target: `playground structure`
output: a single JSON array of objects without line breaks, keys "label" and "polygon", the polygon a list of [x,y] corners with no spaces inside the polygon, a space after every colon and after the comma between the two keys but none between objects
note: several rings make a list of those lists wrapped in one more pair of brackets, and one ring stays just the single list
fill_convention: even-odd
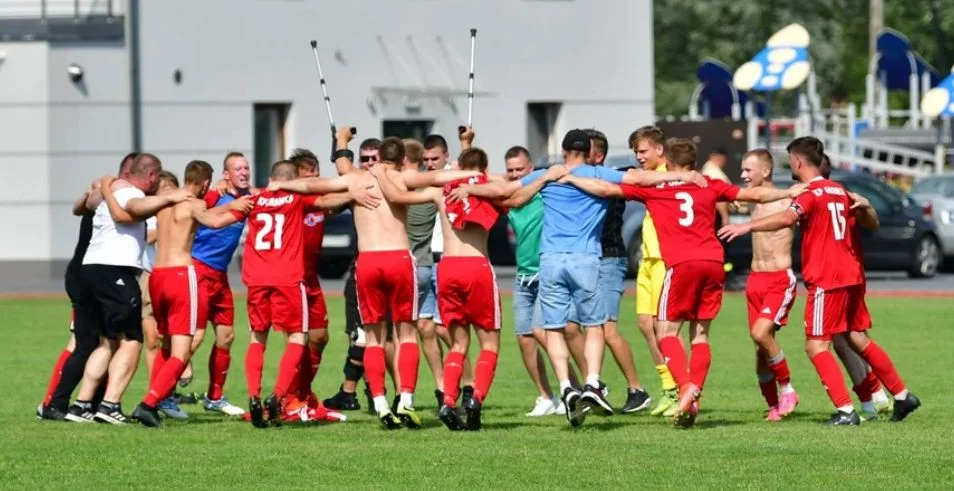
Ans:
[{"label": "playground structure", "polygon": [[[690,100],[687,119],[691,121],[722,119],[746,122],[747,148],[766,147],[782,162],[787,161],[785,146],[795,137],[809,135],[817,137],[825,144],[826,152],[838,168],[908,176],[915,179],[944,171],[951,144],[951,118],[954,113],[954,75],[942,80],[939,73],[917,54],[903,35],[891,29],[884,29],[877,39],[877,51],[870,62],[866,81],[866,100],[860,107],[853,103],[827,108],[821,105],[808,50],[810,40],[808,31],[799,24],[791,24],[775,33],[767,42],[765,48],[732,73],[727,66],[715,60],[705,59],[697,71],[699,83]],[[794,117],[772,118],[772,94],[784,90],[797,90],[797,103]],[[909,107],[902,109],[888,108],[888,91],[908,90]]]}]

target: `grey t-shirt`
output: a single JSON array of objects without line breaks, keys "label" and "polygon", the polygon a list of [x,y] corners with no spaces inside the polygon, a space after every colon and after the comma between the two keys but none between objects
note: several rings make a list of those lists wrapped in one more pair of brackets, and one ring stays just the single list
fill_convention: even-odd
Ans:
[{"label": "grey t-shirt", "polygon": [[407,213],[407,230],[411,251],[416,260],[418,266],[433,266],[434,262],[431,247],[431,242],[434,230],[437,211],[437,205],[433,203],[425,203],[409,206]]}]

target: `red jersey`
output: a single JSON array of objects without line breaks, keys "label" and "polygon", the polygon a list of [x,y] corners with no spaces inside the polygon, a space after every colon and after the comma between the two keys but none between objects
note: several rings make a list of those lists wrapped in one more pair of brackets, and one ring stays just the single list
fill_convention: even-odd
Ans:
[{"label": "red jersey", "polygon": [[810,181],[807,191],[793,200],[790,209],[798,215],[802,229],[802,274],[807,287],[820,287],[827,290],[857,285],[864,282],[863,269],[860,262],[860,244],[856,244],[860,237],[855,220],[851,215],[850,207],[853,203],[842,185],[820,176]]},{"label": "red jersey", "polygon": [[304,256],[303,252],[304,204],[308,197],[284,191],[264,191],[254,199],[254,206],[248,215],[248,230],[243,252],[242,279],[247,286],[283,286],[298,285],[304,278]]},{"label": "red jersey", "polygon": [[472,196],[463,201],[447,202],[447,195],[459,186],[470,184],[483,184],[488,182],[487,175],[480,175],[465,179],[456,180],[444,186],[443,191],[445,210],[449,220],[454,229],[462,229],[469,223],[477,224],[485,230],[490,230],[499,218],[502,211],[488,200]]},{"label": "red jersey", "polygon": [[317,276],[318,264],[320,254],[323,242],[325,222],[326,217],[323,211],[305,212],[304,219],[304,241],[303,245],[304,265],[304,269],[306,277],[312,277]]},{"label": "red jersey", "polygon": [[644,187],[620,184],[625,199],[644,201],[653,219],[658,236],[663,262],[669,267],[691,260],[708,260],[720,262],[724,261],[724,250],[715,233],[716,202],[721,201],[731,201],[737,198],[740,187],[706,177],[709,187],[703,188],[693,184],[677,181],[664,183],[654,187]]}]

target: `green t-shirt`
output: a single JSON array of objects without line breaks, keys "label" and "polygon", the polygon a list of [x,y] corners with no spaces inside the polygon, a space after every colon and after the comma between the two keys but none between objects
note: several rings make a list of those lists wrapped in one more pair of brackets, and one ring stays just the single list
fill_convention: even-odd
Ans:
[{"label": "green t-shirt", "polygon": [[411,251],[416,260],[418,266],[433,266],[433,257],[431,247],[431,242],[434,230],[437,205],[433,203],[426,203],[408,206],[407,214],[407,230]]},{"label": "green t-shirt", "polygon": [[539,273],[541,230],[542,232],[544,202],[541,195],[537,194],[521,208],[511,209],[508,213],[509,220],[516,236],[516,259],[518,275],[531,275]]}]

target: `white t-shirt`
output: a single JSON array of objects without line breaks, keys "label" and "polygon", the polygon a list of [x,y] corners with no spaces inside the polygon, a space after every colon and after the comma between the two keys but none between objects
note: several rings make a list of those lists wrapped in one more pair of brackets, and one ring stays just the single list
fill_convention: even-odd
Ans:
[{"label": "white t-shirt", "polygon": [[[130,224],[116,224],[109,213],[107,204],[104,200],[95,210],[93,220],[93,233],[82,264],[94,264],[135,267],[141,269],[141,263],[145,242],[146,225],[142,222],[138,222]],[[145,198],[144,192],[135,187],[129,187],[118,190],[114,194],[119,205],[124,209],[129,200],[136,198]]]},{"label": "white t-shirt", "polygon": [[[144,246],[143,255],[141,261],[143,270],[151,273],[156,259],[156,245],[154,241],[152,244],[146,243]],[[157,230],[157,220],[155,216],[151,216],[145,221],[147,234],[147,236],[149,231]]]}]

